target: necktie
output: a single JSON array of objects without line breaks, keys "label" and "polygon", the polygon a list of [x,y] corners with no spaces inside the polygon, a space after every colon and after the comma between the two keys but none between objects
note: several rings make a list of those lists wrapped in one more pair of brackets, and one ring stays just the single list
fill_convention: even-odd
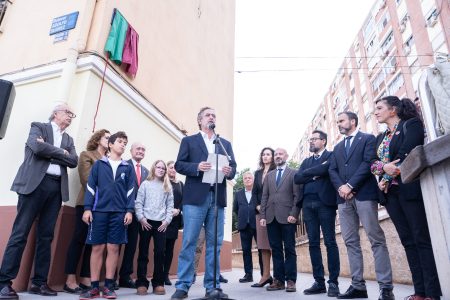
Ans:
[{"label": "necktie", "polygon": [[141,170],[140,165],[138,162],[136,165],[136,174],[137,182],[138,186],[140,186],[141,180]]},{"label": "necktie", "polygon": [[350,145],[351,138],[354,136],[349,136],[345,138],[345,147],[346,155],[350,154],[349,153],[351,144]]},{"label": "necktie", "polygon": [[282,170],[284,170],[280,168],[278,169],[277,169],[276,184],[278,188],[279,185],[281,180]]}]

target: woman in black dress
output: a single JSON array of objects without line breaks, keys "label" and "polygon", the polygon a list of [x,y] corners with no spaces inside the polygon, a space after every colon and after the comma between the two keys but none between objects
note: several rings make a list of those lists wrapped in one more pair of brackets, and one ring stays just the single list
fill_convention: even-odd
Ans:
[{"label": "woman in black dress", "polygon": [[177,180],[176,176],[176,172],[174,166],[174,161],[168,161],[167,166],[168,170],[167,170],[169,178],[171,182],[173,190],[174,201],[173,218],[166,231],[166,246],[164,266],[165,285],[172,285],[172,284],[169,278],[169,273],[173,257],[173,252],[175,243],[178,236],[178,232],[182,227],[182,216],[181,212],[182,206],[182,199],[183,183]]}]

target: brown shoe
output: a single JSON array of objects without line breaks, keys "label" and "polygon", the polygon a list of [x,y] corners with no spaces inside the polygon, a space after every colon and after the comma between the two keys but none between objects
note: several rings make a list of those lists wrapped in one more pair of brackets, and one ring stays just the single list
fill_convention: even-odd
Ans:
[{"label": "brown shoe", "polygon": [[144,286],[139,286],[137,289],[137,295],[139,295],[143,296],[148,294],[148,289]]},{"label": "brown shoe", "polygon": [[153,293],[157,295],[165,295],[166,292],[164,287],[162,286],[157,286],[153,288]]},{"label": "brown shoe", "polygon": [[290,280],[288,280],[287,283],[286,292],[296,292],[296,285],[294,281]]},{"label": "brown shoe", "polygon": [[285,288],[284,282],[282,282],[276,279],[274,279],[272,284],[271,284],[265,289],[268,291],[273,291],[286,289]]}]

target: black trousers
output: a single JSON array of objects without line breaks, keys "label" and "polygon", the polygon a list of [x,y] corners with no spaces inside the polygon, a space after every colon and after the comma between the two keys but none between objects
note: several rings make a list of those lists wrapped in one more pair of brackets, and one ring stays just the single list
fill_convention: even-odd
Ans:
[{"label": "black trousers", "polygon": [[[252,240],[257,241],[257,234],[256,229],[252,228],[248,223],[244,230],[239,230],[241,242],[245,274],[253,275],[253,271],[252,248]],[[262,251],[258,250],[258,254],[260,270],[262,276],[263,265],[261,252]]]},{"label": "black trousers", "polygon": [[160,221],[156,221],[148,220],[148,223],[153,227],[149,230],[142,230],[141,226],[139,226],[139,233],[140,237],[139,244],[139,248],[136,287],[144,286],[148,288],[149,282],[147,279],[147,267],[149,259],[149,245],[152,237],[153,237],[154,247],[154,270],[152,278],[152,287],[160,286],[164,286],[164,266],[165,244],[166,236],[165,232],[159,232],[158,227],[163,223]]},{"label": "black trousers", "polygon": [[36,229],[36,245],[34,261],[34,275],[31,280],[33,284],[38,285],[46,284],[51,258],[51,245],[54,234],[54,229],[58,216],[61,205],[61,181],[53,176],[45,175],[39,186],[31,193],[27,195],[23,195],[19,194],[19,198],[17,206],[17,215],[14,222],[11,235],[5,250],[2,263],[0,270],[0,285],[11,284],[11,281],[17,276],[29,233],[34,221],[37,220]]},{"label": "black trousers", "polygon": [[165,247],[164,267],[164,271],[163,271],[165,279],[166,278],[167,278],[169,274],[170,269],[173,258],[174,244],[175,246],[176,240],[177,239],[170,239],[166,238]]},{"label": "black trousers", "polygon": [[387,195],[387,199],[386,208],[394,224],[406,253],[408,263],[411,271],[415,294],[422,296],[432,297],[438,299],[441,294],[441,291],[435,263],[425,210],[422,197],[419,194],[417,199],[411,200],[402,199],[398,194],[398,188],[393,186]]},{"label": "black trousers", "polygon": [[133,218],[131,224],[129,224],[127,230],[128,242],[125,246],[124,252],[122,260],[122,264],[119,273],[120,281],[125,281],[129,280],[131,275],[133,272],[133,266],[134,258],[136,250],[140,224],[136,218],[135,214],[133,214]]},{"label": "black trousers", "polygon": [[78,205],[75,207],[76,211],[76,217],[75,226],[72,238],[67,252],[65,266],[65,274],[76,274],[78,263],[82,255],[81,269],[80,272],[80,277],[90,278],[90,257],[92,249],[92,245],[85,244],[88,228],[87,224],[83,222],[82,217],[84,210],[84,205]]}]

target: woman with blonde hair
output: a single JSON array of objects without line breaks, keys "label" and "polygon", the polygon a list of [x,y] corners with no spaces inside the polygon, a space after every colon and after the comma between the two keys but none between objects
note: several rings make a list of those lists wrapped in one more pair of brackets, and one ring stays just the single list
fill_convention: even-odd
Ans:
[{"label": "woman with blonde hair", "polygon": [[166,230],[173,217],[174,201],[171,183],[167,173],[167,167],[164,161],[158,160],[152,164],[149,176],[145,181],[141,183],[135,202],[135,214],[141,226],[139,229],[140,236],[136,286],[138,295],[146,295],[149,285],[147,278],[147,271],[149,244],[152,237],[154,242],[154,270],[152,280],[153,293],[159,295],[165,295],[164,280],[164,256],[166,237]]}]

